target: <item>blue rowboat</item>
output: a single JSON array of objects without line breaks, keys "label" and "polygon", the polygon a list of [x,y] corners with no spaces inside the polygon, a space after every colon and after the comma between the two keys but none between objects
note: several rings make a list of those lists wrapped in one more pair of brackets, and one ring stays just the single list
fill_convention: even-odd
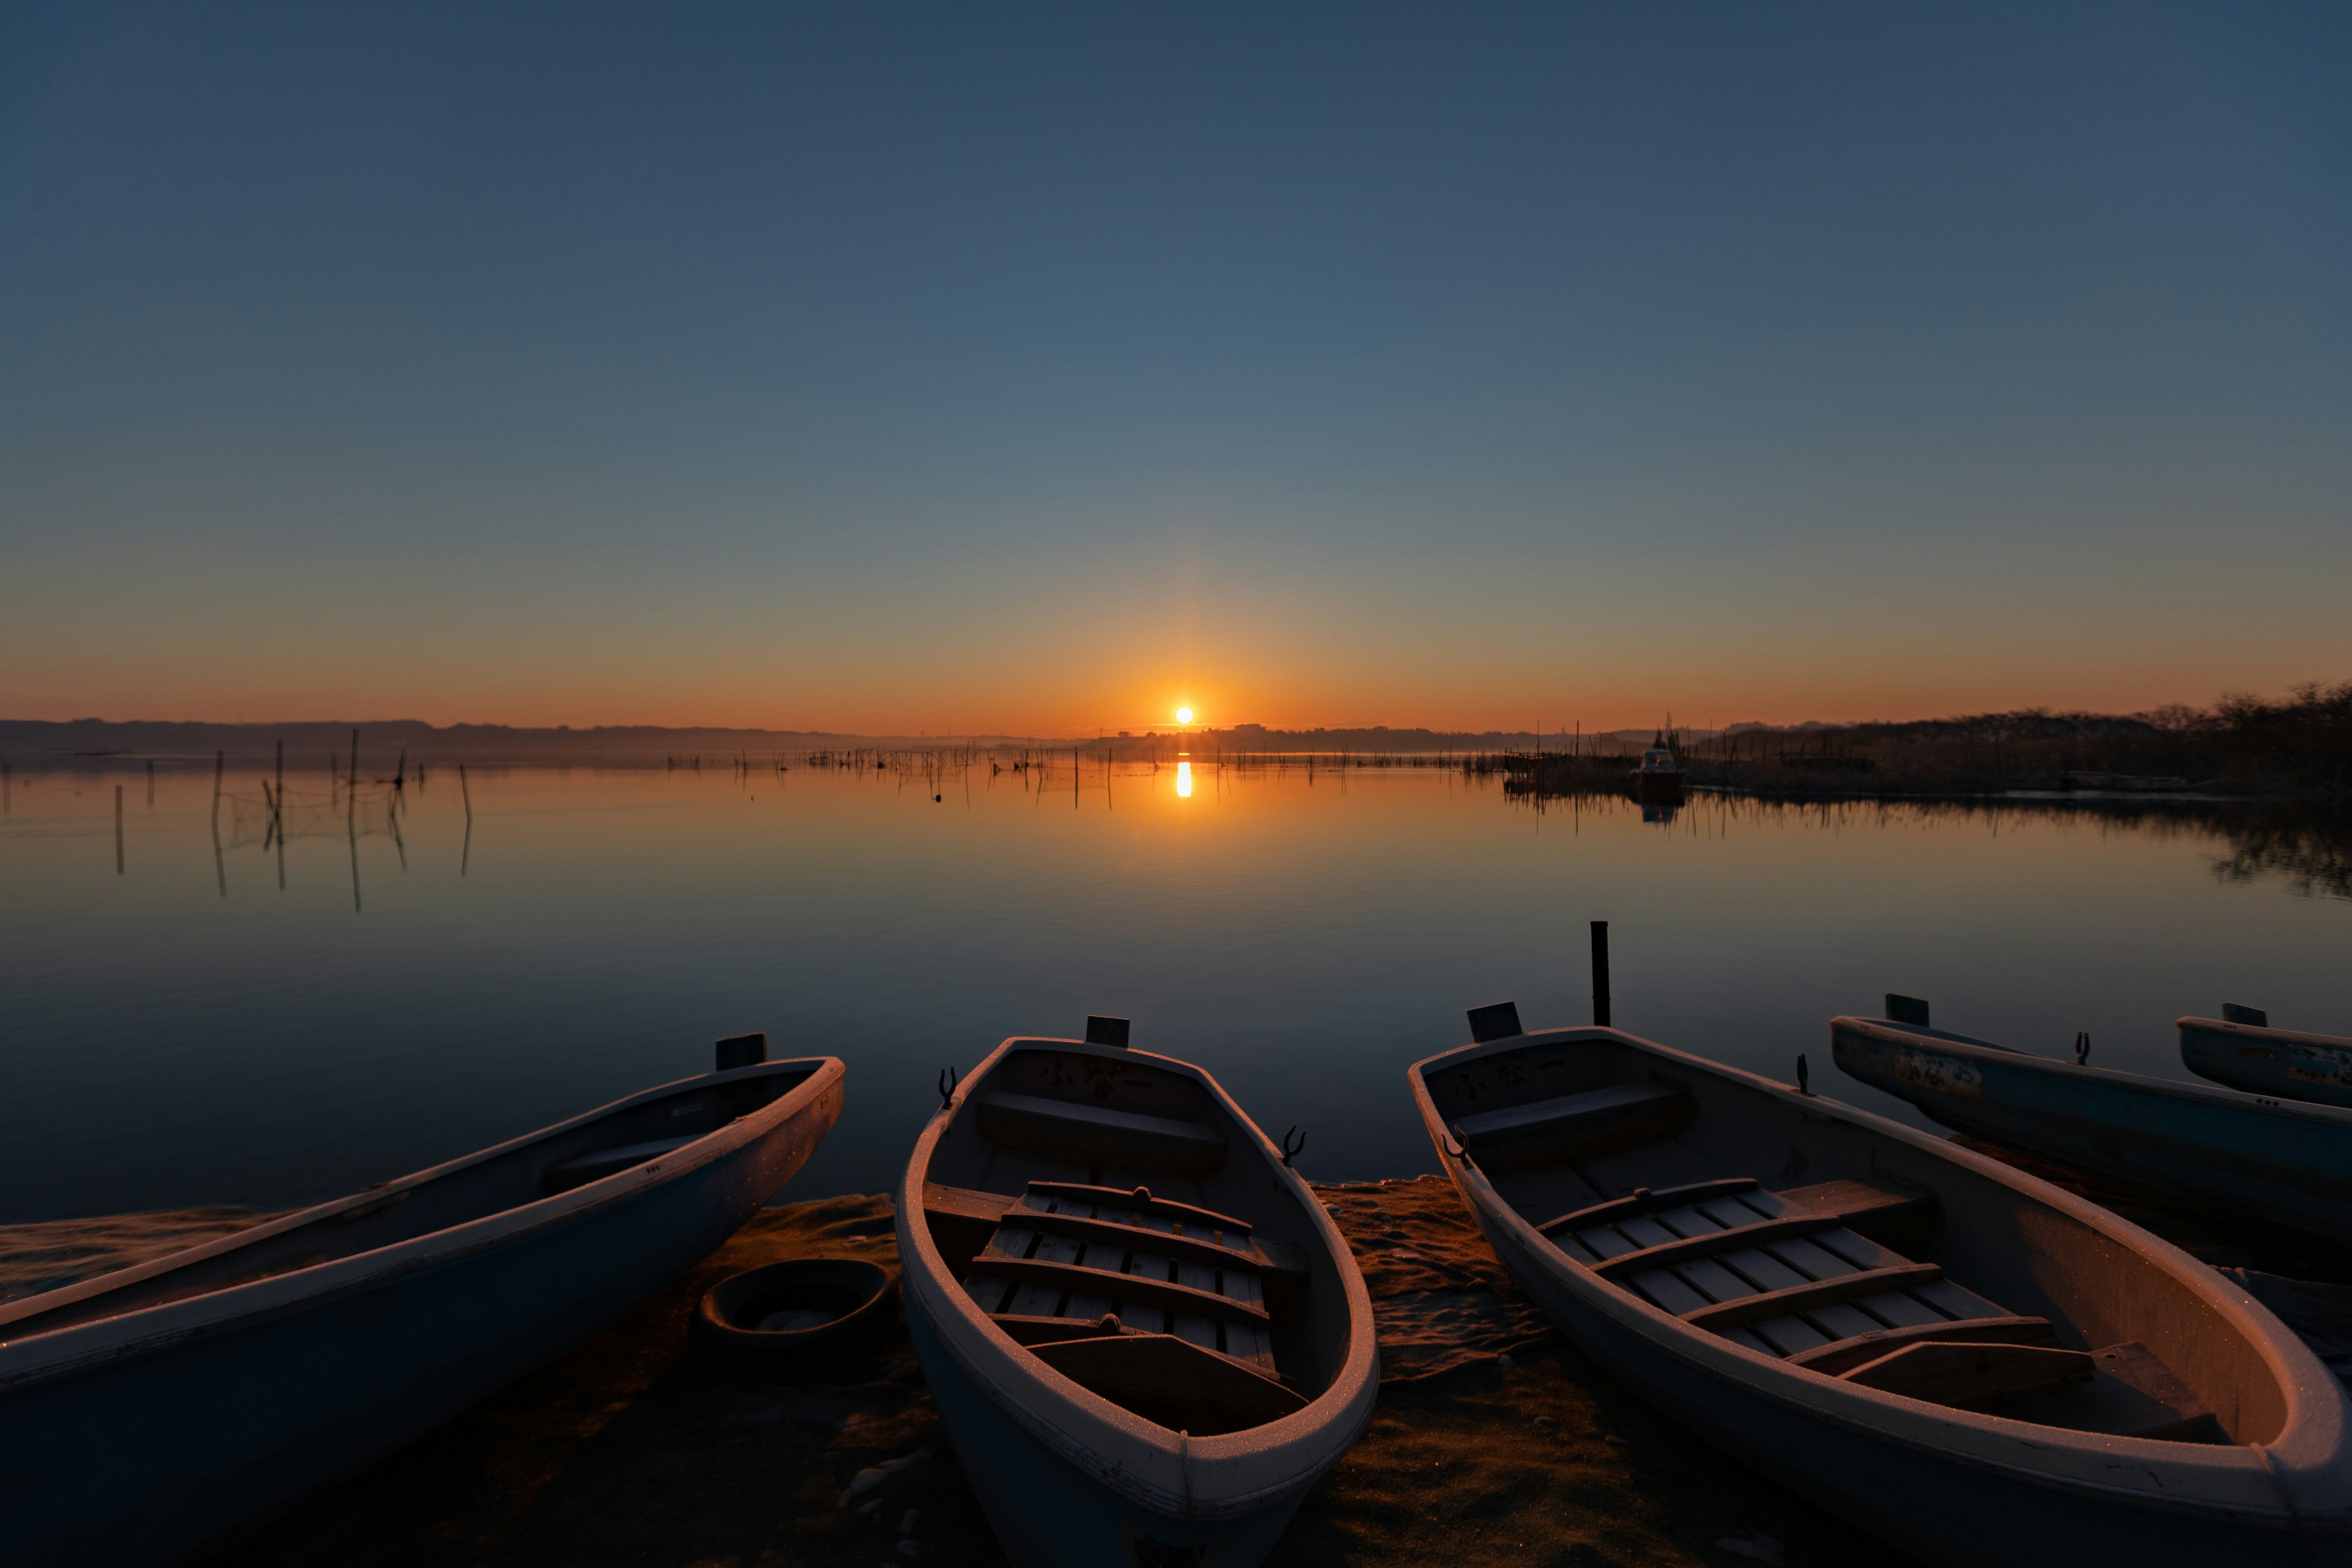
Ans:
[{"label": "blue rowboat", "polygon": [[2065,1163],[2199,1199],[2238,1205],[2263,1219],[2338,1240],[2352,1240],[2352,1111],[2054,1060],[1919,1024],[1839,1016],[1831,1025],[1833,1058],[1848,1075],[1909,1101],[1944,1125]]},{"label": "blue rowboat", "polygon": [[1603,1026],[1521,1033],[1514,1008],[1474,1014],[1481,1042],[1415,1063],[1410,1088],[1444,1165],[1507,1268],[1569,1338],[1674,1417],[1846,1519],[1933,1563],[2145,1568],[2352,1563],[2352,1409],[2327,1367],[2245,1291],[2154,1236],[2046,1182],[1877,1116]]},{"label": "blue rowboat", "polygon": [[2222,1020],[2189,1016],[2176,1020],[2182,1064],[2203,1078],[2253,1093],[2343,1107],[2352,1107],[2352,1038],[2269,1027],[2260,1010],[2231,1006]]},{"label": "blue rowboat", "polygon": [[1235,1102],[1199,1067],[1125,1047],[1123,1020],[1089,1020],[1089,1041],[1021,1037],[1006,1040],[951,1093],[919,1139],[896,1200],[903,1289],[914,1344],[955,1450],[1007,1556],[1022,1568],[1135,1568],[1139,1564],[1250,1568],[1265,1560],[1308,1489],[1340,1459],[1369,1422],[1379,1370],[1370,1299],[1352,1256],[1319,1201]]},{"label": "blue rowboat", "polygon": [[521,1138],[142,1265],[0,1306],[0,1564],[128,1568],[182,1558],[326,1481],[373,1461],[595,1334],[728,1237],[797,1171],[836,1120],[843,1101],[844,1063],[826,1057],[746,1066],[660,1086]]}]

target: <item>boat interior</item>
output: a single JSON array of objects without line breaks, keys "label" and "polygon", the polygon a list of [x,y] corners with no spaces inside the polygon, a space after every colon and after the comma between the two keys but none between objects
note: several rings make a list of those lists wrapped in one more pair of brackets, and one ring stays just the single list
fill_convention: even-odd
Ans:
[{"label": "boat interior", "polygon": [[1125,1052],[1041,1039],[1017,1043],[971,1091],[935,1146],[922,1181],[923,1219],[950,1273],[993,1323],[1046,1365],[1149,1422],[1200,1436],[1245,1429],[1296,1412],[1328,1386],[1345,1363],[1351,1331],[1341,1277],[1297,1195],[1217,1097],[1194,1077]]},{"label": "boat interior", "polygon": [[1837,1117],[1806,1112],[1804,1101],[1600,1028],[1530,1035],[1424,1068],[1423,1082],[1443,1125],[1504,1200],[1560,1253],[1613,1289],[1796,1370],[1919,1400],[2077,1431],[2189,1443],[2262,1443],[2284,1425],[2286,1398],[2260,1348],[2155,1257],[1980,1172]]},{"label": "boat interior", "polygon": [[818,1060],[783,1061],[709,1077],[432,1174],[380,1184],[321,1211],[273,1222],[201,1248],[0,1306],[0,1341],[23,1338],[263,1279],[389,1247],[548,1198],[669,1153],[786,1095],[818,1069]]}]

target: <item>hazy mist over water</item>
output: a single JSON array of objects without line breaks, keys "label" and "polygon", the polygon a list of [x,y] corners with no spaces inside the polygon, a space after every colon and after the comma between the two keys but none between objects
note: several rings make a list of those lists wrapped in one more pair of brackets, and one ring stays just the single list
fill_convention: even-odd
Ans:
[{"label": "hazy mist over water", "polygon": [[[1042,776],[978,768],[935,778],[887,771],[469,771],[410,778],[395,822],[387,791],[332,805],[323,767],[290,780],[291,843],[264,847],[257,777],[231,775],[215,857],[211,771],[161,773],[107,764],[12,775],[0,844],[0,1222],[219,1202],[278,1206],[327,1197],[520,1133],[653,1083],[708,1069],[714,1037],[764,1028],[773,1055],[840,1054],[851,1067],[844,1120],[786,1196],[887,1189],[949,1065],[966,1069],[1009,1033],[1077,1034],[1088,1011],[1132,1016],[1136,1047],[1193,1058],[1218,1074],[1272,1135],[1300,1123],[1311,1176],[1352,1180],[1434,1168],[1402,1087],[1406,1064],[1465,1040],[1464,1008],[1511,996],[1532,1027],[1588,1019],[1587,921],[1612,921],[1616,1023],[1638,1034],[1786,1079],[1807,1050],[1817,1090],[1896,1112],[1830,1066],[1824,1024],[1836,1012],[1874,1013],[1886,989],[1931,997],[1942,1025],[2057,1055],[2087,1028],[2097,1064],[2179,1079],[2170,1019],[2247,1001],[2287,1026],[2352,1031],[2342,836],[2284,830],[2252,806],[2205,817],[2035,807],[1790,806],[1705,797],[1662,823],[1613,798],[1532,808],[1444,770],[1252,772],[1135,765],[1073,776],[1066,759]],[[117,873],[115,786],[125,803]]]}]

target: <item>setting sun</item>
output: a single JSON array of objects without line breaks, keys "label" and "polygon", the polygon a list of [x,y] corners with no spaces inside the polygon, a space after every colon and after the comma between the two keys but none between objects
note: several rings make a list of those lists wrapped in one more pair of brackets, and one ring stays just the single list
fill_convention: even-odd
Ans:
[{"label": "setting sun", "polygon": [[1193,717],[1193,710],[1188,706],[1177,708],[1175,715],[1176,721],[1180,725],[1190,724]]}]

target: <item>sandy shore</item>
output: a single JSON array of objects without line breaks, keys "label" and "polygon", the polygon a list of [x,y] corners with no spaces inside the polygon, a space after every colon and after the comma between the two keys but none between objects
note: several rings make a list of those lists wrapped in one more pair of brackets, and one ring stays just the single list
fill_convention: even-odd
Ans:
[{"label": "sandy shore", "polygon": [[[890,1208],[883,1198],[843,1197],[765,1210],[712,1257],[600,1339],[222,1552],[216,1561],[284,1568],[458,1564],[521,1568],[792,1568],[795,1565],[1001,1565],[1003,1561],[946,1441],[903,1333],[828,1384],[789,1386],[749,1382],[690,1349],[686,1318],[702,1291],[724,1274],[789,1257],[866,1257],[896,1268]],[[1284,1565],[1398,1564],[1893,1564],[1907,1562],[1713,1451],[1645,1407],[1550,1333],[1510,1287],[1448,1184],[1428,1179],[1319,1189],[1361,1257],[1379,1315],[1385,1384],[1370,1431],[1304,1506],[1278,1552]],[[851,1496],[863,1471],[887,1471]]]}]

